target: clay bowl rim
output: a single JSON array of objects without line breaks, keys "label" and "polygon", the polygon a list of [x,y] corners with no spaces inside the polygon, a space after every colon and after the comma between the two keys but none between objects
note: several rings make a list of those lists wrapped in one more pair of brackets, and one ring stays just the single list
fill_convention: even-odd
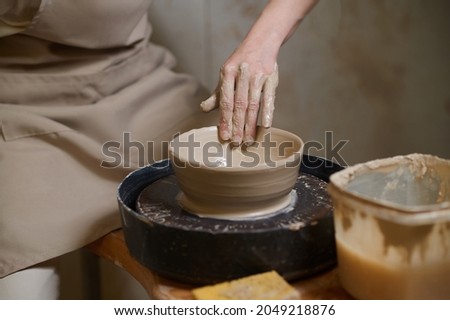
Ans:
[{"label": "clay bowl rim", "polygon": [[[191,166],[189,162],[185,159],[180,159],[180,157],[175,155],[172,144],[175,139],[181,136],[185,136],[200,131],[214,131],[217,137],[217,142],[229,145],[229,142],[224,141],[218,137],[218,126],[210,126],[208,127],[196,128],[182,133],[177,137],[170,141],[168,149],[169,153],[169,158],[173,167],[180,169],[187,169],[185,168],[193,169],[226,173],[266,172],[272,170],[279,170],[284,167],[287,168],[296,168],[300,165],[304,147],[304,143],[302,139],[294,133],[281,129],[273,127],[267,128],[260,126],[258,126],[257,130],[267,130],[270,132],[278,132],[292,139],[286,141],[293,141],[298,143],[299,148],[291,153],[289,156],[274,160],[275,166],[270,166],[264,162],[253,167],[233,166],[208,166],[201,162],[200,161],[198,166]],[[186,167],[179,167],[174,162],[176,157],[178,162],[179,161],[186,163]],[[242,145],[235,148],[241,148],[244,146]],[[286,165],[290,163],[290,167]]]}]

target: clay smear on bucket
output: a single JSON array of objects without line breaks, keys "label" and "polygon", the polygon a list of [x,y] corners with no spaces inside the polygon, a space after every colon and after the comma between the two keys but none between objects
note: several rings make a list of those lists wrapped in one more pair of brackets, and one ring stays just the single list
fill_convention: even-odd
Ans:
[{"label": "clay smear on bucket", "polygon": [[440,207],[445,206],[450,207],[450,173],[448,168],[438,164],[437,158],[431,157],[425,157],[415,154],[403,157],[395,157],[388,160],[374,160],[355,169],[348,177],[346,188],[349,191],[366,197],[373,200],[410,211],[420,211],[430,206],[436,206]]}]

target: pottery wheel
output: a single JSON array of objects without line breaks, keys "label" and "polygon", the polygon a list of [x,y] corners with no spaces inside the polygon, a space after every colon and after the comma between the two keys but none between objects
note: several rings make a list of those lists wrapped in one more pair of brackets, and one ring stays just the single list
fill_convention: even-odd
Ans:
[{"label": "pottery wheel", "polygon": [[271,270],[276,270],[288,280],[296,279],[312,275],[335,265],[336,259],[333,222],[332,218],[333,210],[331,200],[327,192],[327,183],[312,174],[300,173],[294,189],[298,199],[294,204],[279,212],[255,219],[241,220],[223,220],[196,216],[185,211],[180,207],[176,199],[180,191],[176,178],[170,171],[144,188],[136,200],[136,210],[140,220],[148,227],[140,230],[146,234],[136,235],[142,239],[141,248],[130,248],[138,260],[151,269],[169,278],[194,284],[210,284]]}]

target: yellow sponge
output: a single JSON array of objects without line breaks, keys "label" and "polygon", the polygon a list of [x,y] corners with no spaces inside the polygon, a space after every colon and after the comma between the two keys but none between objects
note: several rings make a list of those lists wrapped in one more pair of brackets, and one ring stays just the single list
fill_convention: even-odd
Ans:
[{"label": "yellow sponge", "polygon": [[238,279],[209,286],[193,289],[192,292],[195,298],[201,300],[275,300],[298,299],[300,294],[275,271],[271,271]]}]

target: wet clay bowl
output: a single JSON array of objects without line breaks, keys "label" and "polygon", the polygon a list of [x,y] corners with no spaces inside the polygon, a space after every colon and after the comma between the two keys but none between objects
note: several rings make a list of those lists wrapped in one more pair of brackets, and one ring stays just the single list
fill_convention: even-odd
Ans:
[{"label": "wet clay bowl", "polygon": [[331,175],[328,189],[333,201],[334,213],[335,234],[337,249],[339,277],[343,287],[355,298],[366,299],[450,299],[450,161],[429,155],[413,154],[377,160],[353,166]]},{"label": "wet clay bowl", "polygon": [[183,133],[171,141],[169,148],[169,156],[182,193],[178,195],[179,204],[187,211],[200,216],[206,216],[221,219],[242,219],[259,217],[282,210],[294,202],[295,193],[291,192],[297,180],[303,146],[302,140],[297,136],[289,132],[279,129],[258,127],[255,143],[250,146],[233,147],[229,143],[219,140],[217,127],[204,127]]}]

